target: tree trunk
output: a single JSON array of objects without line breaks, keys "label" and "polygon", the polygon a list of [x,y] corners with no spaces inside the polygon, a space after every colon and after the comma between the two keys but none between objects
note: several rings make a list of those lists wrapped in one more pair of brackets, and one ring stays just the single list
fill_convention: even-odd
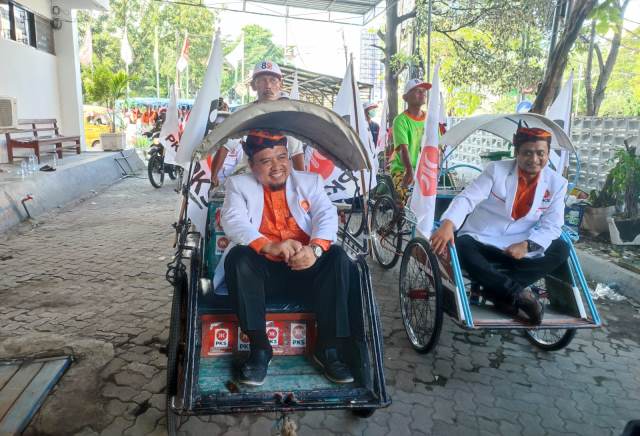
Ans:
[{"label": "tree trunk", "polygon": [[385,67],[385,82],[386,96],[388,104],[388,119],[392,121],[398,113],[398,79],[396,74],[392,71],[391,64],[393,57],[397,52],[397,33],[398,19],[397,10],[398,12],[397,2],[391,2],[386,11],[385,53],[384,65]]},{"label": "tree trunk", "polygon": [[542,82],[531,111],[537,113],[543,114],[554,99],[555,95],[561,84],[562,77],[567,64],[569,53],[573,46],[579,34],[585,19],[597,4],[597,0],[585,0],[575,3],[567,20],[563,31],[556,45],[550,54],[549,58],[550,60]]},{"label": "tree trunk", "polygon": [[625,13],[629,0],[625,0],[619,8],[621,20],[616,26],[608,56],[603,69],[602,68],[597,82],[593,99],[593,115],[597,116],[601,105],[604,99],[606,87],[611,75],[617,59],[621,43],[623,28],[623,21]]},{"label": "tree trunk", "polygon": [[594,116],[593,101],[592,72],[593,62],[593,58],[595,47],[596,24],[595,19],[592,24],[590,34],[588,55],[586,69],[585,73],[585,77],[586,105],[586,116]]}]

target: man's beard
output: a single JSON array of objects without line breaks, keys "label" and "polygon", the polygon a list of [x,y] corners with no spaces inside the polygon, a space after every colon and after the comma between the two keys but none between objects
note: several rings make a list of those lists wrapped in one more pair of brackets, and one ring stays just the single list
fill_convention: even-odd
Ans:
[{"label": "man's beard", "polygon": [[269,184],[268,186],[271,191],[279,191],[284,189],[286,185],[286,182],[278,184]]}]

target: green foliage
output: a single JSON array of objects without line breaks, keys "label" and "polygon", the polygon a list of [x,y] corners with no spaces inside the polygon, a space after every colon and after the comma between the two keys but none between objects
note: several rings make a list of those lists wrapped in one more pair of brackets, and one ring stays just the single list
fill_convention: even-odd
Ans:
[{"label": "green foliage", "polygon": [[115,133],[115,118],[113,115],[116,101],[125,97],[129,77],[123,70],[113,71],[109,62],[105,61],[94,66],[94,68],[90,76],[85,76],[84,86],[85,88],[87,99],[92,102],[104,105],[107,107],[112,115],[111,131]]},{"label": "green foliage", "polygon": [[625,218],[632,218],[638,216],[638,206],[640,190],[640,156],[636,155],[636,147],[625,146],[625,149],[618,150],[615,155],[616,164],[610,172],[611,181],[608,194],[615,198],[619,203],[624,202],[625,208]]}]

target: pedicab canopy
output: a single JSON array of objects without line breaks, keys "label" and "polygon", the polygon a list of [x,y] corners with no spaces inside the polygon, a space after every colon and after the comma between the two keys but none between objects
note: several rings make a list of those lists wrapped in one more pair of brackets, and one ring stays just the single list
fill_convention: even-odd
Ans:
[{"label": "pedicab canopy", "polygon": [[284,132],[311,144],[316,149],[342,169],[357,170],[369,170],[371,166],[366,149],[360,140],[358,135],[345,120],[334,112],[322,106],[307,102],[290,100],[276,101],[250,105],[228,116],[225,121],[215,126],[205,138],[196,151],[205,155],[214,153],[226,139],[244,137],[250,130],[259,129],[271,129]]},{"label": "pedicab canopy", "polygon": [[575,154],[575,149],[570,138],[560,126],[550,119],[542,115],[531,113],[517,113],[506,115],[481,115],[475,116],[465,119],[448,130],[440,139],[440,144],[455,148],[477,130],[485,131],[493,134],[511,142],[520,122],[524,127],[535,128],[541,128],[552,132],[551,149],[563,149]]}]

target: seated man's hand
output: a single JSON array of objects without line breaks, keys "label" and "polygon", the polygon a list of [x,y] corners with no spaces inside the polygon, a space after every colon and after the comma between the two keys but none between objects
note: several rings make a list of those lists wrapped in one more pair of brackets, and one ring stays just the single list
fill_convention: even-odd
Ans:
[{"label": "seated man's hand", "polygon": [[283,259],[287,264],[293,256],[301,250],[303,246],[300,242],[293,240],[289,239],[281,242],[271,242],[267,244],[263,247],[261,251],[262,253]]},{"label": "seated man's hand", "polygon": [[217,187],[219,184],[219,179],[217,175],[218,174],[211,176],[211,187]]},{"label": "seated man's hand", "polygon": [[439,228],[433,233],[430,239],[431,245],[435,253],[441,256],[446,256],[448,252],[448,244],[454,242],[454,227],[453,223],[449,219],[445,219],[441,224]]},{"label": "seated man's hand", "polygon": [[526,240],[519,243],[516,243],[511,245],[505,249],[505,253],[515,259],[521,259],[525,257],[528,253],[528,245]]},{"label": "seated man's hand", "polygon": [[291,257],[287,263],[290,268],[295,271],[304,270],[309,268],[314,265],[317,259],[313,252],[313,249],[309,246],[304,246],[292,257]]},{"label": "seated man's hand", "polygon": [[410,170],[407,171],[406,170],[402,181],[402,186],[406,188],[410,187],[413,183],[414,182],[413,175],[412,171]]}]

